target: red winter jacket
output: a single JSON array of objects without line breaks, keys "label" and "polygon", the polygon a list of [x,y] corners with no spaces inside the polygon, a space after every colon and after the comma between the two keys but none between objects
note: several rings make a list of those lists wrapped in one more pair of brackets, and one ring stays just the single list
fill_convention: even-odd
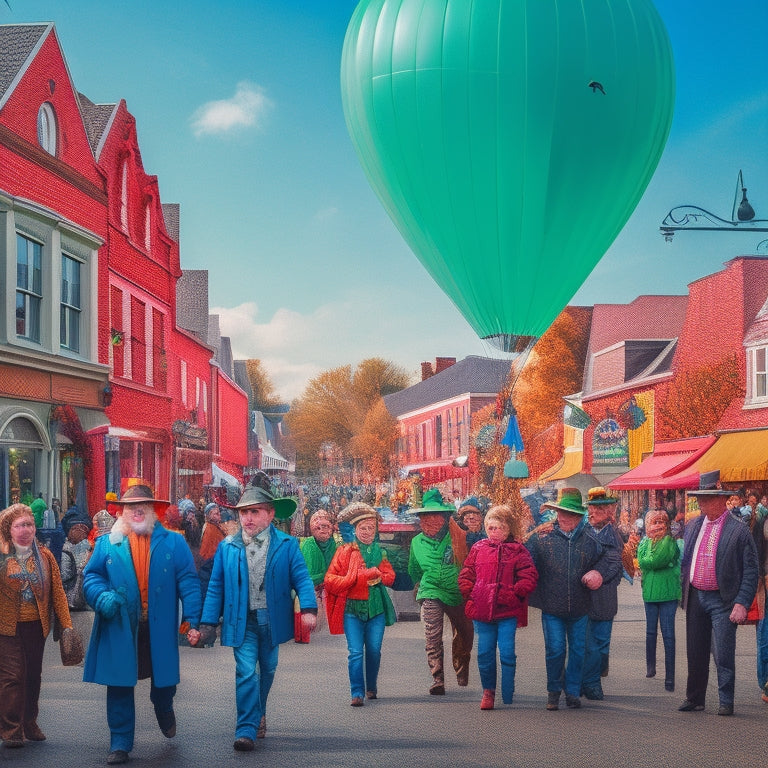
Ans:
[{"label": "red winter jacket", "polygon": [[[336,551],[325,576],[326,599],[326,610],[330,634],[343,634],[343,618],[347,599],[367,600],[369,596],[369,589],[366,564],[356,542],[340,546]],[[382,550],[382,560],[377,567],[381,573],[381,583],[390,588],[395,580],[395,572],[387,557],[386,552]]]},{"label": "red winter jacket", "polygon": [[518,627],[526,627],[528,614],[528,595],[535,589],[538,579],[538,574],[532,558],[524,545],[516,541],[493,542],[489,539],[482,539],[473,545],[459,574],[458,584],[465,601],[465,612],[468,618],[485,622],[491,622],[498,619],[513,617],[517,618]]}]

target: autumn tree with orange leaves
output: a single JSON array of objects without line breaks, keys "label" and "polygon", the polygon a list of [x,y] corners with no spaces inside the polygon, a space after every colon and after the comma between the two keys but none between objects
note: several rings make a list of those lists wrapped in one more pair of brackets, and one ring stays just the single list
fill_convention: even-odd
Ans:
[{"label": "autumn tree with orange leaves", "polygon": [[581,391],[592,313],[592,307],[566,307],[537,342],[514,387],[512,395],[525,448],[524,456],[528,464],[531,479],[537,477],[561,458],[563,450],[563,434],[562,415],[564,404],[563,398]]},{"label": "autumn tree with orange leaves", "polygon": [[663,401],[659,406],[656,425],[658,439],[675,439],[707,435],[713,433],[728,406],[737,398],[743,397],[745,393],[739,379],[738,360],[735,355],[729,355],[720,361],[681,371],[672,381]]},{"label": "autumn tree with orange leaves", "polygon": [[495,438],[492,445],[473,450],[470,456],[470,466],[473,476],[477,478],[477,492],[488,495],[494,503],[509,503],[516,513],[524,508],[519,489],[519,485],[527,485],[531,480],[517,481],[504,476],[504,466],[510,455],[508,447],[499,444],[503,426],[502,416],[506,404],[511,399],[515,407],[524,444],[523,457],[529,466],[529,478],[534,479],[560,459],[563,451],[562,413],[564,405],[563,397],[580,391],[592,313],[591,307],[567,307],[535,345],[521,372],[513,363],[509,379],[499,395],[496,407],[490,406],[472,416],[472,440],[475,444],[484,427],[495,427]]},{"label": "autumn tree with orange leaves", "polygon": [[394,443],[396,422],[385,409],[382,396],[402,389],[409,384],[409,376],[404,369],[388,361],[378,358],[363,360],[355,369],[348,365],[326,371],[311,380],[303,393],[293,404],[285,420],[289,430],[292,444],[296,452],[297,468],[305,473],[319,470],[321,446],[328,444],[340,452],[345,462],[358,461],[367,472],[377,478],[386,478],[389,470],[389,457]]}]

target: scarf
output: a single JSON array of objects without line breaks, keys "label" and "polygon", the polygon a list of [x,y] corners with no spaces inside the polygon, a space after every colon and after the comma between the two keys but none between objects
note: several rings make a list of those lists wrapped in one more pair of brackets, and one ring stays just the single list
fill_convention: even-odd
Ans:
[{"label": "scarf", "polygon": [[132,560],[138,583],[141,601],[142,611],[142,620],[146,619],[148,615],[148,583],[151,535],[138,535],[132,531],[128,535]]}]

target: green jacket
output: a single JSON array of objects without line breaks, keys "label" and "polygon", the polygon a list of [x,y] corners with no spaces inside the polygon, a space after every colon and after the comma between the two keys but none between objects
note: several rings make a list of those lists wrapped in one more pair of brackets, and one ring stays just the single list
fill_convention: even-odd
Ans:
[{"label": "green jacket", "polygon": [[429,538],[422,533],[412,539],[408,567],[408,572],[414,583],[418,583],[417,600],[428,599],[437,599],[449,606],[461,605],[463,601],[458,586],[458,575],[460,568],[455,559],[451,544],[450,532],[446,532],[445,536],[439,541]]},{"label": "green jacket", "polygon": [[638,563],[642,573],[642,593],[644,602],[661,602],[682,599],[681,582],[680,551],[677,541],[672,537],[668,535],[656,542],[647,537],[643,538],[638,546],[637,555]]},{"label": "green jacket", "polygon": [[310,536],[302,541],[300,545],[301,552],[306,562],[313,584],[317,586],[323,582],[328,568],[337,548],[336,542],[333,537],[328,540],[328,545],[325,551],[321,550],[314,537]]}]

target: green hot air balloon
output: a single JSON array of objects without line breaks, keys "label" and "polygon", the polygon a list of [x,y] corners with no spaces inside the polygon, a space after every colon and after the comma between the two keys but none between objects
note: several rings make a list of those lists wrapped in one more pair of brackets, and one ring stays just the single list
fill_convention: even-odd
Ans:
[{"label": "green hot air balloon", "polygon": [[643,193],[658,162],[670,128],[674,96],[673,60],[667,32],[650,0],[365,0],[353,12],[344,43],[341,72],[343,104],[349,132],[371,185],[412,250],[480,336],[499,342],[502,348],[521,348],[543,333],[575,293],[623,227]]}]

